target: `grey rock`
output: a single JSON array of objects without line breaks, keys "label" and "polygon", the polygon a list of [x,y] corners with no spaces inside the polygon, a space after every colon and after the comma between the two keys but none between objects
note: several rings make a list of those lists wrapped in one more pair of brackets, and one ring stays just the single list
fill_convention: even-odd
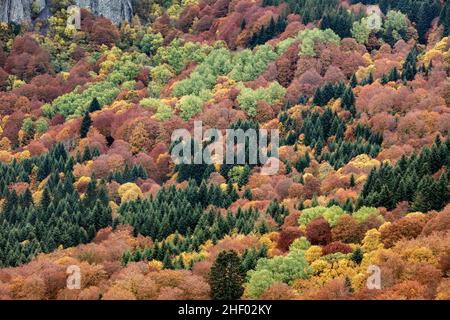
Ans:
[{"label": "grey rock", "polygon": [[[131,21],[133,14],[132,4],[130,0],[75,0],[76,5],[90,10],[93,14],[107,18],[117,25],[124,21]],[[0,22],[13,22],[18,23],[27,22],[31,22],[33,14],[32,13],[34,0],[0,0]],[[44,17],[48,19],[49,7],[49,0],[37,0],[37,13],[40,18]]]},{"label": "grey rock", "polygon": [[131,21],[133,16],[133,12],[132,5],[130,0],[75,0],[76,4],[81,7],[89,9],[92,13],[99,16],[103,16],[111,20],[114,24],[118,24],[124,21]]},{"label": "grey rock", "polygon": [[18,23],[27,22],[31,21],[31,14],[32,0],[0,0],[0,22],[13,22]]},{"label": "grey rock", "polygon": [[37,4],[38,12],[36,13],[39,13],[43,11],[47,6],[47,2],[50,2],[46,0],[36,0]]}]

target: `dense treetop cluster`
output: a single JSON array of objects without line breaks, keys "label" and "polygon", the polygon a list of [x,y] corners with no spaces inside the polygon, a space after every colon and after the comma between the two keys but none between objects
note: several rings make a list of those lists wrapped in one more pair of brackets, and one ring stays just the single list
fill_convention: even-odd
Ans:
[{"label": "dense treetop cluster", "polygon": [[[344,0],[154,0],[132,1],[135,18],[119,25],[82,9],[80,31],[66,26],[68,1],[52,1],[52,16],[45,22],[34,16],[32,25],[0,24],[0,299],[450,299],[450,138],[450,70],[450,1],[430,0]],[[279,129],[279,171],[273,176],[264,175],[264,160],[250,163],[248,145],[240,151],[246,155],[244,163],[176,164],[169,155],[175,146],[170,136],[175,129],[193,130],[195,120],[208,129]],[[66,267],[77,264],[83,273],[81,290],[66,289]],[[365,285],[370,264],[380,266],[384,278],[381,290],[369,290]],[[190,141],[202,152],[212,141]],[[378,14],[381,25],[370,22]]]}]

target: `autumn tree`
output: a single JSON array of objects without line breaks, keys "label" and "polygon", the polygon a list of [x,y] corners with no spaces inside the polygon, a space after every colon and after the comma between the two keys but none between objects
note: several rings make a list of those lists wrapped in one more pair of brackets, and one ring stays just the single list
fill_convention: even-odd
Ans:
[{"label": "autumn tree", "polygon": [[331,240],[331,230],[330,226],[324,218],[320,217],[315,219],[307,225],[306,230],[306,235],[308,240],[314,245],[324,245],[328,244]]},{"label": "autumn tree", "polygon": [[112,46],[119,38],[119,32],[116,26],[113,25],[111,21],[105,18],[101,17],[95,20],[90,31],[89,36],[90,40],[94,42],[95,44],[100,45],[104,44],[110,46]]},{"label": "autumn tree", "polygon": [[340,216],[335,227],[332,230],[332,237],[334,241],[341,241],[345,243],[358,243],[361,239],[361,233],[360,228],[356,220],[351,216],[347,214],[343,214],[345,215]]},{"label": "autumn tree", "polygon": [[150,142],[149,134],[148,133],[145,127],[143,122],[139,122],[132,132],[129,140],[132,147],[131,150],[133,154],[136,154],[140,152],[145,150],[148,146]]},{"label": "autumn tree", "polygon": [[6,60],[4,69],[8,72],[15,75],[23,80],[29,80],[35,76],[40,74],[44,74],[48,72],[52,72],[52,67],[50,61],[50,56],[38,43],[34,38],[29,35],[24,35],[26,36],[16,38],[13,44],[11,53]]}]

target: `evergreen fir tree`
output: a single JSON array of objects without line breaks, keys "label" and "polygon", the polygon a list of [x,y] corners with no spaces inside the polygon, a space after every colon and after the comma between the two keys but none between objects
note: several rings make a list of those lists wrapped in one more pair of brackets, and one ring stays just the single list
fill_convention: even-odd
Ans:
[{"label": "evergreen fir tree", "polygon": [[390,73],[388,79],[389,77],[389,81],[397,82],[400,76],[399,75],[398,71],[396,67],[395,67],[391,69]]},{"label": "evergreen fir tree", "polygon": [[362,250],[358,247],[353,251],[351,258],[355,263],[360,264],[363,259],[363,254]]},{"label": "evergreen fir tree", "polygon": [[367,82],[368,84],[372,84],[374,81],[373,74],[374,73],[370,72],[368,78],[367,77]]},{"label": "evergreen fir tree", "polygon": [[88,112],[86,112],[82,120],[80,130],[80,138],[86,138],[90,128],[92,121],[90,116]]},{"label": "evergreen fir tree", "polygon": [[94,97],[89,107],[88,111],[89,113],[93,113],[93,112],[101,110],[101,107],[99,102],[97,98],[95,97]]},{"label": "evergreen fir tree", "polygon": [[253,196],[252,197],[252,193],[249,187],[246,187],[244,192],[243,197],[248,200],[251,201]]},{"label": "evergreen fir tree", "polygon": [[235,251],[231,250],[229,251],[223,251],[219,254],[211,268],[209,278],[209,282],[211,289],[211,298],[214,300],[235,300],[240,299],[244,291],[243,284],[243,279],[241,273],[241,260]]},{"label": "evergreen fir tree", "polygon": [[351,188],[355,187],[356,183],[355,184],[355,180],[353,173],[350,178],[350,187],[353,187]]},{"label": "evergreen fir tree", "polygon": [[350,80],[350,84],[352,88],[355,88],[358,84],[357,77],[356,79],[356,75],[357,74],[353,73]]}]

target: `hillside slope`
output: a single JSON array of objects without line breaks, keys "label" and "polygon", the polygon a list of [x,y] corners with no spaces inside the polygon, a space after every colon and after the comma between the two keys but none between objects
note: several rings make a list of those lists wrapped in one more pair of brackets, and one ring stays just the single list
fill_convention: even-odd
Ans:
[{"label": "hillside slope", "polygon": [[[449,2],[436,0],[390,1],[286,0],[74,1],[93,10],[81,9],[81,30],[67,27],[67,6],[72,3],[0,1],[3,14],[0,31],[0,299],[450,299],[450,170],[450,71]],[[269,145],[256,144],[261,152],[271,148],[270,162],[260,156],[251,163],[252,144],[241,150],[246,161],[226,163],[217,160],[192,164],[176,163],[172,157],[178,141],[171,138],[176,129],[195,136],[185,144],[192,160],[217,142],[194,134],[200,121],[204,131],[225,133],[226,129],[260,130],[279,133],[279,144],[272,134]],[[67,287],[67,269],[74,266],[82,272],[80,288]],[[366,282],[374,268],[381,273],[381,288],[368,288]],[[45,22],[35,17],[44,8],[51,8],[51,15]],[[231,266],[230,279],[220,276],[224,266]],[[268,169],[274,162],[278,169],[267,176]],[[33,24],[17,24],[25,18]],[[240,146],[232,140],[233,151]]]}]

